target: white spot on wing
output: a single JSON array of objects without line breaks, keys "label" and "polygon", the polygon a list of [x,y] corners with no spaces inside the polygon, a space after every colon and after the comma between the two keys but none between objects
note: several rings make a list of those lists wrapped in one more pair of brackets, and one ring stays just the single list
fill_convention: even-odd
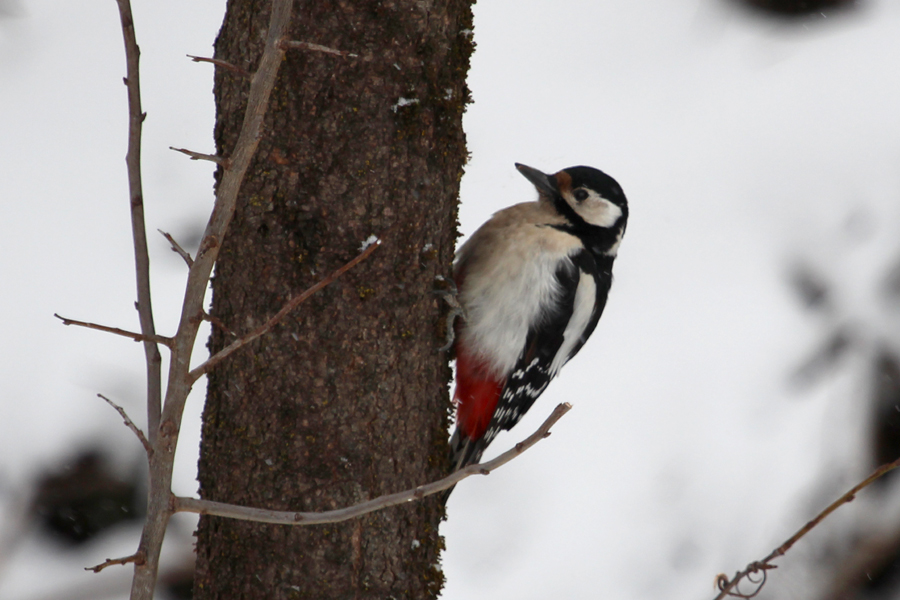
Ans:
[{"label": "white spot on wing", "polygon": [[573,312],[564,332],[564,340],[550,367],[550,373],[552,377],[556,376],[561,368],[568,360],[572,351],[584,332],[594,311],[596,294],[596,284],[593,277],[584,272],[580,272],[580,277],[574,300]]}]

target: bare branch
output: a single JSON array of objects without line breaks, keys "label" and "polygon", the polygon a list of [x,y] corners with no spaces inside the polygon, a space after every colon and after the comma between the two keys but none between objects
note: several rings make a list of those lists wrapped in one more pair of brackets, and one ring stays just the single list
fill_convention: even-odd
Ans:
[{"label": "bare branch", "polygon": [[229,62],[219,59],[202,57],[190,55],[186,55],[194,62],[203,62],[210,63],[222,68],[230,71],[247,78],[252,77],[251,73]]},{"label": "bare branch", "polygon": [[217,164],[222,165],[228,168],[228,159],[220,156],[200,153],[181,148],[177,148],[170,146],[169,149],[187,155],[193,160],[204,160],[216,163]]},{"label": "bare branch", "polygon": [[153,454],[153,449],[149,442],[141,430],[133,422],[122,407],[116,404],[102,394],[96,394],[117,411],[124,420],[125,425],[136,435],[143,446],[149,459]]},{"label": "bare branch", "polygon": [[289,301],[272,317],[265,323],[246,336],[233,342],[212,356],[206,361],[191,371],[188,375],[191,381],[195,381],[231,354],[267,333],[289,313],[314,294],[330,284],[346,272],[367,258],[380,244],[380,240],[365,248],[359,255],[323,279]]},{"label": "bare branch", "polygon": [[172,343],[172,339],[161,335],[147,335],[129,331],[118,328],[66,318],[54,313],[55,317],[61,320],[63,324],[67,326],[72,325],[98,330],[133,339],[133,341],[159,343],[171,347]]},{"label": "bare branch", "polygon": [[353,53],[346,51],[337,50],[332,48],[313,43],[298,41],[291,41],[283,40],[280,45],[283,50],[294,49],[301,49],[325,53],[344,57],[357,58],[358,54]]},{"label": "bare branch", "polygon": [[[150,461],[147,516],[138,548],[145,558],[145,563],[135,567],[130,600],[152,600],[159,568],[159,556],[167,525],[173,511],[171,488],[173,465],[185,404],[193,383],[189,376],[191,357],[202,318],[204,302],[211,275],[229,224],[234,215],[238,195],[247,170],[262,138],[262,127],[277,74],[284,57],[279,41],[284,38],[291,16],[293,0],[273,0],[262,54],[257,70],[251,77],[245,113],[238,138],[227,162],[220,167],[215,203],[193,263],[189,270],[178,327],[173,340],[165,402],[157,426],[150,432],[158,431],[157,438],[149,438],[155,451]],[[129,0],[118,0],[123,16],[123,27],[129,26],[133,35]]]},{"label": "bare branch", "polygon": [[117,0],[125,47],[127,75],[125,82],[127,88],[129,112],[129,131],[126,161],[128,175],[137,287],[137,307],[145,351],[147,384],[148,431],[151,443],[155,443],[156,433],[159,427],[161,410],[161,358],[157,343],[151,302],[150,281],[150,271],[144,215],[141,170],[141,145],[142,125],[146,115],[142,112],[140,92],[139,63],[140,52],[136,40],[133,19],[129,0]]},{"label": "bare branch", "polygon": [[93,573],[98,573],[108,566],[117,565],[123,565],[131,563],[138,565],[143,565],[145,562],[145,558],[142,552],[138,552],[132,555],[120,558],[112,559],[108,559],[102,563],[93,567],[86,567],[85,570],[95,572]]},{"label": "bare branch", "polygon": [[530,436],[496,458],[485,463],[470,465],[441,480],[397,493],[379,497],[363,503],[342,509],[320,512],[299,512],[266,510],[177,496],[174,501],[176,512],[190,512],[258,522],[295,525],[311,525],[340,522],[389,507],[420,499],[453,487],[460,481],[473,475],[486,475],[512,460],[549,435],[551,427],[572,408],[569,403],[563,403],[558,405],[541,426]]},{"label": "bare branch", "polygon": [[165,237],[170,243],[173,251],[180,255],[186,263],[189,269],[193,264],[193,260],[188,252],[184,250],[172,236],[168,233],[158,229],[157,231]]},{"label": "bare branch", "polygon": [[[887,473],[900,467],[900,459],[884,465],[877,469],[869,476],[832,503],[805,525],[786,541],[762,560],[752,562],[742,571],[737,572],[730,581],[724,574],[717,575],[717,585],[720,591],[714,600],[722,600],[727,597],[751,598],[759,593],[766,580],[766,571],[777,567],[771,564],[772,561],[784,555],[792,546],[820,523],[839,507],[852,501],[859,492]],[[746,578],[758,587],[754,592],[747,594],[740,593],[737,589],[738,584]],[[760,581],[752,581],[750,575],[762,573]]]}]

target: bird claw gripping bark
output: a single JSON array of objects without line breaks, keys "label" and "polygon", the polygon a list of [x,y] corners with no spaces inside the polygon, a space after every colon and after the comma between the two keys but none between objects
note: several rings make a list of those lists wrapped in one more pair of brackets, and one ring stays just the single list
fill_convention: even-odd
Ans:
[{"label": "bird claw gripping bark", "polygon": [[458,288],[453,280],[442,276],[438,276],[434,279],[447,289],[436,289],[433,293],[443,299],[449,307],[448,313],[446,318],[445,335],[445,344],[436,351],[443,352],[449,350],[453,345],[455,341],[455,321],[458,317],[466,321],[466,313],[464,308],[458,300]]}]

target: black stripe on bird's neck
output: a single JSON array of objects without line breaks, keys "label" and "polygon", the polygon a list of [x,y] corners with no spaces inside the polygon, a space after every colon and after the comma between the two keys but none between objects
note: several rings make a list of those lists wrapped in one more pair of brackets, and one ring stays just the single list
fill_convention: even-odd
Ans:
[{"label": "black stripe on bird's neck", "polygon": [[566,219],[567,223],[560,225],[551,225],[557,229],[569,233],[579,238],[587,250],[597,259],[615,259],[605,254],[617,243],[620,232],[623,226],[621,217],[613,228],[606,228],[588,224],[560,195],[555,195],[551,200],[558,213]]}]

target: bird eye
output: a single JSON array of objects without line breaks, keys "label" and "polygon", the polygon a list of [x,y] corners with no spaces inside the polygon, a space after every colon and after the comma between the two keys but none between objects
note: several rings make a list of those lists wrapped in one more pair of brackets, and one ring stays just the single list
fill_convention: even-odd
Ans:
[{"label": "bird eye", "polygon": [[582,202],[587,199],[589,195],[587,191],[583,189],[579,189],[574,192],[575,199],[579,202]]}]

